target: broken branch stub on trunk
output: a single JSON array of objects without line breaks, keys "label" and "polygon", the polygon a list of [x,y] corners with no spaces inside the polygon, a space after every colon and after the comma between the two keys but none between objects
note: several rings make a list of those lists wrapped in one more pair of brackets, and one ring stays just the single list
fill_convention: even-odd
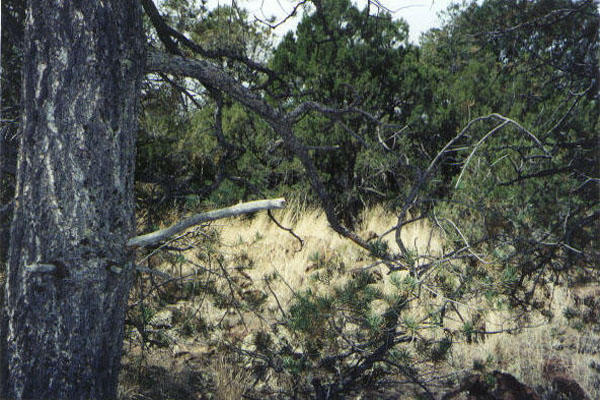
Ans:
[{"label": "broken branch stub on trunk", "polygon": [[130,247],[145,247],[153,245],[167,239],[172,236],[200,223],[212,221],[219,219],[227,218],[264,210],[281,209],[285,207],[286,203],[285,198],[277,198],[279,199],[261,200],[248,202],[229,207],[198,214],[183,220],[167,228],[131,238],[126,245]]}]

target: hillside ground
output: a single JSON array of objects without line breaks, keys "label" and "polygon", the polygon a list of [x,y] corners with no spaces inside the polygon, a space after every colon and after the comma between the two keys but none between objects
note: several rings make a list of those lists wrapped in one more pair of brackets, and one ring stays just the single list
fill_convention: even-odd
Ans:
[{"label": "hillside ground", "polygon": [[[146,313],[145,341],[138,330],[129,324],[121,388],[121,399],[191,399],[202,398],[237,399],[252,389],[256,382],[248,368],[247,359],[217,350],[216,344],[223,341],[251,350],[253,334],[267,325],[272,317],[290,305],[296,293],[312,285],[319,290],[311,276],[327,265],[337,265],[341,270],[331,275],[337,284],[352,278],[352,271],[374,264],[368,252],[332,231],[321,210],[293,207],[274,214],[281,224],[292,229],[303,242],[276,226],[265,213],[231,220],[223,220],[190,234],[194,237],[212,236],[218,247],[207,250],[204,246],[194,246],[173,258],[156,253],[144,260],[148,265],[174,277],[183,277],[173,289],[167,285],[152,291],[152,284],[138,282],[138,290],[132,297],[132,312],[136,315]],[[554,287],[545,300],[551,303],[552,319],[537,314],[530,317],[526,329],[507,331],[515,322],[510,311],[493,309],[486,304],[457,304],[458,311],[466,316],[478,313],[487,332],[501,332],[469,340],[456,336],[449,356],[435,369],[438,376],[458,377],[468,372],[500,370],[511,374],[549,399],[553,398],[549,374],[556,370],[576,380],[592,399],[600,397],[600,334],[597,323],[583,323],[573,316],[585,314],[597,319],[600,307],[600,288],[596,285],[575,287]],[[174,294],[170,300],[167,291],[195,290],[200,270],[216,262],[226,278],[219,290],[233,301],[231,308],[210,302],[199,287],[192,297]],[[403,230],[403,241],[420,252],[440,253],[443,248],[443,237],[425,221],[417,221]],[[364,212],[358,230],[365,237],[388,231],[396,223],[394,214],[379,205]],[[384,291],[394,290],[384,265],[369,267],[378,277],[377,285]],[[234,304],[237,297],[240,301],[256,298],[262,301],[262,315]],[[392,233],[384,237],[392,251],[397,250]],[[152,275],[155,284],[165,278]],[[440,387],[440,395],[451,388]],[[457,330],[462,321],[455,320]],[[145,307],[143,313],[134,310]]]}]

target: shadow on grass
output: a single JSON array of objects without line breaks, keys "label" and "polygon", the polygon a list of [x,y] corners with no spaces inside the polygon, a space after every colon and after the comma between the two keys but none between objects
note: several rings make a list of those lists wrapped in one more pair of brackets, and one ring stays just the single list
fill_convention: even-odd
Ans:
[{"label": "shadow on grass", "polygon": [[189,400],[195,400],[208,398],[207,394],[211,391],[210,382],[203,376],[203,372],[199,369],[183,366],[179,368],[168,368],[163,366],[153,365],[146,365],[135,361],[124,363],[121,374],[119,396],[119,400],[161,400],[166,399]]}]

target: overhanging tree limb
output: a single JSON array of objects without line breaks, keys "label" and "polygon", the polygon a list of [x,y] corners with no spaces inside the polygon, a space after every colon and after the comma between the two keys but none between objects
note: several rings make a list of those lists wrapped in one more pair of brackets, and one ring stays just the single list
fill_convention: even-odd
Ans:
[{"label": "overhanging tree limb", "polygon": [[167,73],[175,75],[186,76],[194,78],[204,85],[224,92],[250,109],[258,114],[269,122],[275,122],[283,120],[283,115],[278,112],[263,99],[244,86],[217,66],[207,61],[194,59],[190,59],[174,55],[170,55],[156,51],[151,50],[147,56],[146,71],[150,73]]},{"label": "overhanging tree limb", "polygon": [[178,47],[178,43],[180,43],[197,54],[207,58],[217,59],[223,57],[225,57],[242,63],[254,70],[262,72],[268,75],[270,81],[275,78],[275,72],[260,63],[250,59],[244,55],[225,48],[214,50],[205,49],[197,43],[189,39],[182,33],[168,25],[163,18],[152,0],[142,0],[141,2],[152,24],[157,31],[159,38],[169,52],[173,54],[182,55],[181,51]]},{"label": "overhanging tree limb", "polygon": [[167,228],[131,238],[127,243],[127,246],[136,248],[139,247],[145,247],[153,245],[165,240],[174,235],[183,231],[188,228],[201,223],[245,214],[263,210],[280,209],[284,208],[286,203],[284,198],[267,200],[261,200],[244,203],[229,207],[195,215],[179,222]]},{"label": "overhanging tree limb", "polygon": [[[277,134],[282,138],[287,148],[300,160],[304,167],[311,186],[317,195],[325,212],[332,229],[341,235],[348,238],[365,249],[369,249],[368,243],[353,232],[341,224],[334,211],[330,197],[318,174],[317,170],[309,155],[306,147],[294,133],[293,127],[295,122],[293,113],[286,113],[270,104],[261,97],[253,92],[217,66],[207,61],[191,59],[150,50],[146,62],[146,72],[151,73],[166,73],[194,78],[207,87],[223,92],[265,120],[273,130]],[[328,109],[334,114],[334,109]]]}]

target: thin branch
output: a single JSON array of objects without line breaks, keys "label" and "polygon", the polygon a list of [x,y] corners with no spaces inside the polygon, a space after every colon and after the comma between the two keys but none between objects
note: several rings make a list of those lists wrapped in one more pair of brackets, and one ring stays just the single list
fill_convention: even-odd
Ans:
[{"label": "thin branch", "polygon": [[268,26],[270,29],[274,29],[280,26],[293,17],[297,15],[297,11],[299,8],[307,3],[307,0],[304,0],[295,5],[292,11],[284,18],[280,21],[275,24],[270,23],[266,21],[255,16],[255,20],[263,24]]},{"label": "thin branch", "polygon": [[189,218],[183,220],[170,227],[143,235],[132,238],[127,242],[127,246],[136,248],[150,246],[159,243],[184,230],[195,225],[206,222],[264,210],[277,209],[284,208],[286,203],[284,198],[278,198],[280,199],[262,200],[243,203],[230,207],[203,213],[197,214]]},{"label": "thin branch", "polygon": [[516,178],[509,181],[501,182],[498,183],[499,186],[508,186],[520,181],[534,178],[538,178],[548,176],[552,176],[558,174],[562,174],[574,171],[576,167],[570,166],[562,168],[556,168],[548,169],[525,175],[520,175]]},{"label": "thin branch", "polygon": [[480,146],[485,142],[485,140],[491,136],[509,123],[508,121],[504,121],[495,127],[491,130],[481,139],[476,143],[471,152],[467,158],[456,181],[455,188],[459,188],[458,187],[461,181],[464,173],[471,159]]},{"label": "thin branch", "polygon": [[304,240],[295,233],[292,228],[287,228],[282,225],[273,215],[270,209],[267,212],[269,217],[271,220],[273,222],[281,229],[288,232],[290,234],[296,239],[298,240],[300,244],[300,248],[295,252],[297,252],[301,251],[304,245]]},{"label": "thin branch", "polygon": [[171,281],[176,279],[167,273],[154,269],[138,265],[135,265],[135,270],[141,273],[145,273],[159,276],[164,279],[167,280]]},{"label": "thin branch", "polygon": [[[139,299],[135,302],[128,305],[128,309],[131,309],[137,306],[153,294],[153,292],[159,289],[164,286],[178,281],[182,281],[189,278],[198,276],[196,272],[176,277],[172,277],[161,282],[153,285],[147,293],[145,294],[140,293],[141,295]],[[149,269],[153,275],[157,270]],[[143,273],[148,272],[143,270],[142,271],[138,271]]]},{"label": "thin branch", "polygon": [[177,83],[173,80],[169,78],[166,74],[160,73],[161,78],[163,79],[172,86],[178,91],[187,97],[198,109],[202,109],[203,108],[202,104],[199,103],[189,91]]},{"label": "thin branch", "polygon": [[145,262],[151,257],[158,253],[159,251],[164,250],[169,246],[169,244],[179,240],[180,239],[188,235],[191,232],[187,232],[176,237],[173,237],[166,241],[146,255],[138,262],[142,263]]},{"label": "thin branch", "polygon": [[547,158],[551,158],[550,153],[546,150],[541,142],[535,135],[513,119],[509,118],[497,113],[492,113],[490,116],[510,123],[514,125],[529,136],[545,154]]},{"label": "thin branch", "polygon": [[361,143],[362,146],[368,149],[370,147],[363,137],[362,138],[359,134],[355,132],[340,119],[336,120],[340,126],[348,133]]},{"label": "thin branch", "polygon": [[[294,232],[292,228],[287,228],[282,225],[274,216],[270,210],[267,211],[270,220],[273,222],[281,229],[291,234],[294,238],[298,240],[300,244],[300,248],[296,252],[301,251],[304,245],[304,240]],[[241,177],[237,177],[229,176],[229,179],[234,182],[239,182],[247,187],[257,196],[264,197],[263,191],[262,191],[257,187],[246,179]]]},{"label": "thin branch", "polygon": [[317,102],[311,101],[306,101],[288,113],[287,117],[290,122],[294,123],[300,120],[309,112],[316,111],[330,118],[343,116],[349,114],[359,114],[378,126],[400,129],[404,128],[404,126],[397,124],[386,124],[370,113],[362,109],[352,106],[340,109],[326,106]]},{"label": "thin branch", "polygon": [[14,204],[14,200],[12,200],[7,203],[1,206],[0,207],[0,215],[5,214],[3,213],[9,212],[11,211]]}]

